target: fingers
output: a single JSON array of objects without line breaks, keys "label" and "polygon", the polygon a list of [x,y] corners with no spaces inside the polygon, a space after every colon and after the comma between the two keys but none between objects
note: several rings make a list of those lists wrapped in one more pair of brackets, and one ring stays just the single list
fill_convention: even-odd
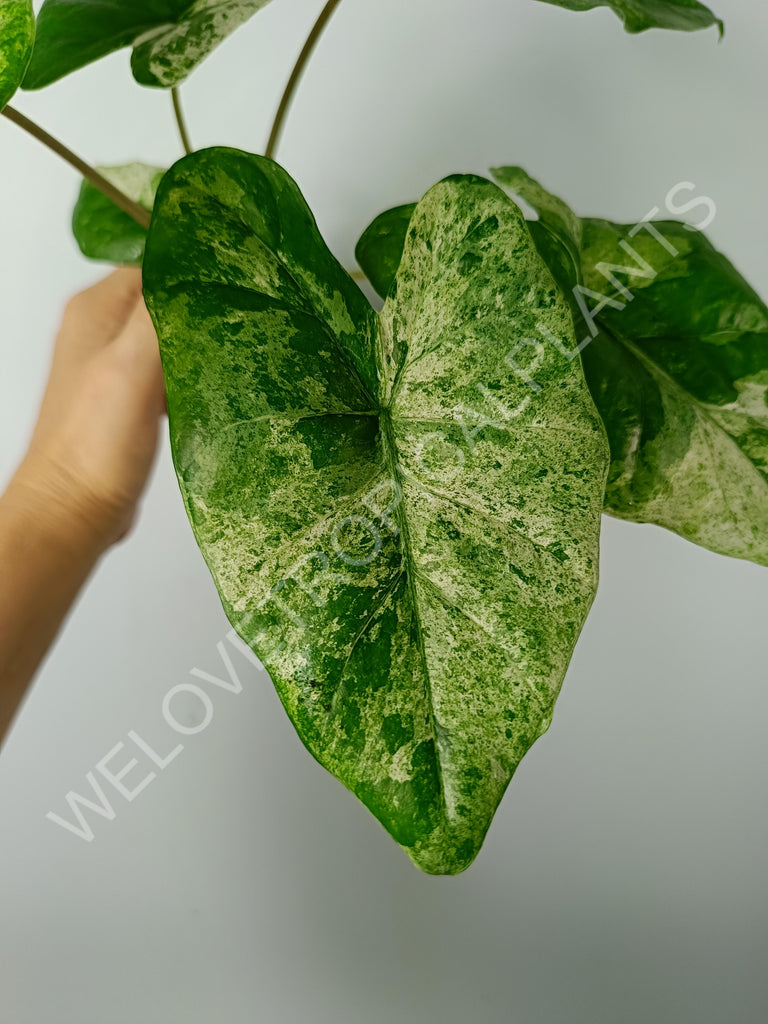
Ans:
[{"label": "fingers", "polygon": [[90,301],[111,304],[125,298],[129,301],[134,301],[141,292],[141,270],[136,267],[121,267],[115,269],[105,277],[79,294],[88,296]]},{"label": "fingers", "polygon": [[68,307],[56,352],[54,366],[30,449],[40,465],[55,465],[65,470],[72,487],[82,496],[89,496],[89,507],[98,515],[109,537],[121,536],[131,518],[148,478],[157,445],[160,418],[165,410],[165,395],[157,336],[141,295],[141,275],[137,270],[119,270],[76,297]]},{"label": "fingers", "polygon": [[81,360],[88,357],[114,340],[123,328],[134,308],[141,298],[141,271],[135,268],[121,268],[73,297],[67,304],[56,349],[55,358],[59,360]]},{"label": "fingers", "polygon": [[153,323],[142,297],[139,297],[132,308],[121,333],[122,338],[128,337],[138,349],[150,349],[159,355],[158,342]]},{"label": "fingers", "polygon": [[76,296],[68,304],[55,349],[52,368],[34,436],[35,441],[55,431],[75,399],[82,381],[95,361],[117,365],[118,372],[128,374],[147,415],[161,414],[165,400],[156,336],[141,295],[141,272],[133,268],[121,268]]},{"label": "fingers", "polygon": [[143,300],[139,299],[133,308],[127,321],[120,334],[114,343],[118,358],[124,361],[126,372],[130,374],[133,385],[143,397],[149,410],[154,409],[158,415],[165,411],[165,390],[160,357],[158,341],[154,326]]}]

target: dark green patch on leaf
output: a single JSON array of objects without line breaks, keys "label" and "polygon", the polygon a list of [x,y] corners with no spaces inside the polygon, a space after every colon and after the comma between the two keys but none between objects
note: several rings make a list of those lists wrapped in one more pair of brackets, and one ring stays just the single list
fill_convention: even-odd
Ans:
[{"label": "dark green patch on leaf", "polygon": [[382,297],[386,297],[395,278],[401,259],[408,227],[416,204],[407,204],[387,211],[375,219],[362,235],[356,247],[356,259],[375,290]]}]

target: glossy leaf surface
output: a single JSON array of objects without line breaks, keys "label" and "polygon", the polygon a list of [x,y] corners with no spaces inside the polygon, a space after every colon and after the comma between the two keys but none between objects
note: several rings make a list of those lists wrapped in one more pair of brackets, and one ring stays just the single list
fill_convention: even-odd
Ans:
[{"label": "glossy leaf surface", "polygon": [[35,34],[35,20],[31,0],[0,0],[0,111],[6,106],[18,88],[24,76],[31,57]]},{"label": "glossy leaf surface", "polygon": [[41,88],[90,63],[127,46],[133,47],[132,70],[137,81],[145,86],[170,87],[180,84],[217,45],[265,5],[267,0],[123,0],[45,0],[39,15],[37,36],[31,64],[23,85],[29,89]]},{"label": "glossy leaf surface", "polygon": [[696,0],[543,0],[543,2],[563,7],[572,11],[588,11],[601,6],[609,7],[621,18],[627,31],[632,33],[636,33],[655,28],[689,31],[707,28],[716,24],[722,36],[723,24],[710,9]]},{"label": "glossy leaf surface", "polygon": [[[264,663],[302,740],[315,757],[361,799],[422,869],[435,873],[459,873],[473,860],[519,759],[549,724],[555,699],[596,588],[599,522],[607,460],[606,440],[576,357],[569,308],[534,246],[521,212],[501,190],[483,178],[456,177],[436,185],[416,207],[394,290],[379,316],[328,250],[297,187],[277,163],[237,151],[217,149],[198,152],[175,165],[160,184],[144,262],[145,295],[160,337],[176,469],[189,516],[231,622]],[[562,340],[562,350],[536,349],[536,391],[526,368],[530,352],[526,339],[540,322]]]},{"label": "glossy leaf surface", "polygon": [[[713,248],[704,235],[677,221],[654,222],[651,230],[591,218],[583,219],[518,167],[494,168],[495,178],[537,210],[540,219],[529,224],[537,248],[563,290],[570,295],[588,385],[605,424],[611,447],[611,464],[606,492],[606,511],[622,519],[661,525],[715,552],[768,565],[768,309],[730,262]],[[363,269],[384,296],[393,282],[394,250],[403,208],[380,215],[365,250],[357,253]]]},{"label": "glossy leaf surface", "polygon": [[[90,259],[125,265],[141,265],[147,234],[145,229],[89,182],[84,180],[73,213],[73,233],[83,254]],[[99,168],[100,172],[127,196],[151,212],[157,187],[164,173],[164,169],[140,163]]]},{"label": "glossy leaf surface", "polygon": [[[562,201],[548,193],[519,168],[495,168],[494,176],[540,212],[537,245],[566,290],[571,284],[591,291],[587,304],[599,333],[584,349],[582,357],[591,391],[608,430],[612,456],[606,499],[607,511],[622,518],[662,525],[714,551],[768,565],[768,308],[731,264],[702,234],[677,221],[655,221],[650,229],[576,217]],[[568,253],[558,267],[555,250]],[[591,334],[582,318],[584,341]],[[570,273],[561,270],[570,261]]]},{"label": "glossy leaf surface", "polygon": [[356,247],[356,258],[375,290],[380,296],[385,297],[396,275],[401,260],[407,232],[416,204],[412,203],[385,212],[375,219],[362,235]]}]

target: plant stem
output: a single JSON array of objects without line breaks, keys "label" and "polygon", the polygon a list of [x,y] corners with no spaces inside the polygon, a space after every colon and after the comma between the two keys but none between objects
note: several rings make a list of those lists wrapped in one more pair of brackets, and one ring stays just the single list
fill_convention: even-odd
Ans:
[{"label": "plant stem", "polygon": [[9,105],[1,111],[4,116],[45,145],[75,168],[89,182],[144,228],[149,229],[151,214],[117,188],[100,173],[39,126]]},{"label": "plant stem", "polygon": [[297,87],[307,64],[326,26],[339,4],[342,0],[328,0],[320,14],[308,37],[286,86],[278,108],[267,145],[265,155],[270,158],[274,158],[280,139],[285,120],[293,99]]},{"label": "plant stem", "polygon": [[181,103],[180,92],[178,87],[172,87],[171,92],[174,112],[183,147],[187,155],[191,154],[193,151]]}]

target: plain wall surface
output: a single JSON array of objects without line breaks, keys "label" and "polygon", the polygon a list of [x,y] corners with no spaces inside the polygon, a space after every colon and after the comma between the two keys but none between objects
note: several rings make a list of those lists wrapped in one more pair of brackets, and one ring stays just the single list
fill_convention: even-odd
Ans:
[{"label": "plain wall surface", "polygon": [[[85,775],[133,729],[163,752],[175,742],[161,716],[162,699],[195,669],[221,675],[217,644],[229,631],[212,583],[194,543],[164,447],[136,532],[100,566],[48,660],[0,758],[0,1019],[9,1024],[244,1024],[251,1021],[362,1024],[509,1020],[515,1024],[762,1024],[768,1017],[767,620],[768,570],[707,552],[657,528],[604,520],[601,589],[577,649],[550,731],[530,752],[512,783],[477,862],[460,878],[431,878],[418,873],[369,813],[305,753],[265,674],[233,654],[244,686],[240,696],[212,689],[214,720],[131,804],[115,795],[115,820],[90,816],[96,838],[88,844],[45,818],[50,810],[66,816],[65,793],[88,790]],[[279,156],[304,191],[333,250],[351,264],[354,242],[375,213],[415,198],[446,174],[518,162],[583,213],[635,223],[679,181],[690,181],[718,203],[709,235],[763,295],[767,296],[768,6],[760,0],[715,0],[728,32],[627,34],[606,8],[580,15],[530,0],[346,0],[328,30],[296,102]],[[23,451],[46,375],[53,335],[66,297],[104,272],[81,258],[68,231],[77,175],[8,122],[0,120],[0,346],[0,474],[7,479]],[[261,151],[281,89],[321,1],[275,0],[194,73],[183,93],[194,143]],[[95,163],[170,162],[180,154],[168,95],[135,85],[125,51],[14,104]]]}]

